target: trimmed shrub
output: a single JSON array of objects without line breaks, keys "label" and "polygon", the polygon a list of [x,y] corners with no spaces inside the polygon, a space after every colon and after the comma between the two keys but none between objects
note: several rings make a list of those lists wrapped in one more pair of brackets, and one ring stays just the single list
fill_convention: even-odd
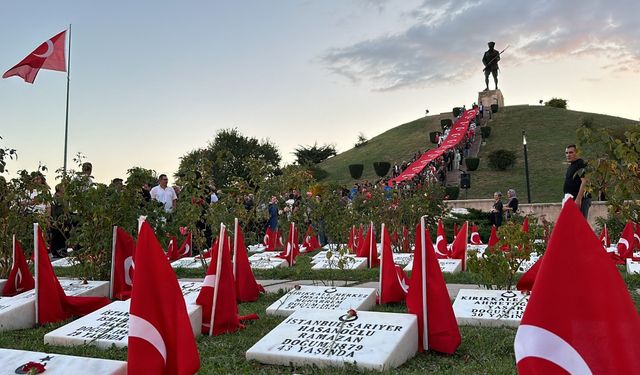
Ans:
[{"label": "trimmed shrub", "polygon": [[384,177],[388,172],[392,165],[388,162],[374,162],[373,165],[375,172],[378,177]]},{"label": "trimmed shrub", "polygon": [[437,143],[437,139],[436,139],[439,132],[435,131],[436,132],[430,132],[429,135],[430,142],[435,144]]},{"label": "trimmed shrub", "polygon": [[364,164],[350,164],[348,166],[350,174],[353,179],[360,179],[363,173],[364,168]]},{"label": "trimmed shrub", "polygon": [[567,109],[567,100],[559,98],[552,98],[552,99],[544,103],[545,106],[548,106],[556,108]]},{"label": "trimmed shrub", "polygon": [[461,108],[459,107],[454,107],[452,112],[454,117],[458,117],[459,116],[461,112]]},{"label": "trimmed shrub", "polygon": [[440,123],[443,130],[447,127],[451,127],[453,123],[453,121],[451,119],[447,118],[445,119],[441,119]]},{"label": "trimmed shrub", "polygon": [[448,198],[448,200],[457,200],[459,196],[460,188],[457,186],[448,186],[446,187],[445,188],[445,194]]},{"label": "trimmed shrub", "polygon": [[465,158],[465,164],[467,168],[468,171],[474,171],[478,169],[480,161],[480,159],[476,157],[469,157]]},{"label": "trimmed shrub", "polygon": [[481,134],[483,139],[484,138],[489,138],[489,137],[491,133],[491,127],[487,126],[484,126],[480,128]]},{"label": "trimmed shrub", "polygon": [[499,109],[499,108],[498,104],[493,104],[492,103],[491,108],[492,113],[497,113]]},{"label": "trimmed shrub", "polygon": [[489,167],[494,170],[505,170],[510,167],[514,165],[517,158],[516,152],[509,150],[500,149],[492,152],[488,154],[489,163]]}]

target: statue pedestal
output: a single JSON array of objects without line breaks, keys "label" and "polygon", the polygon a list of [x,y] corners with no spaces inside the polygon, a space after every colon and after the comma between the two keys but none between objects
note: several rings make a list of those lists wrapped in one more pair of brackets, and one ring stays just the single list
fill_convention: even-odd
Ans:
[{"label": "statue pedestal", "polygon": [[499,109],[500,108],[504,107],[504,99],[501,91],[499,89],[497,90],[480,91],[478,94],[478,105],[482,104],[484,108],[490,110],[492,104],[498,104]]}]

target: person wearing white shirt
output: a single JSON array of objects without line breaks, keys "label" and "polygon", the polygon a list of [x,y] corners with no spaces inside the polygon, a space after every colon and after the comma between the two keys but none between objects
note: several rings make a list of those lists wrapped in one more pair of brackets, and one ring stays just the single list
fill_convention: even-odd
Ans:
[{"label": "person wearing white shirt", "polygon": [[163,204],[166,212],[171,212],[175,209],[177,201],[177,196],[173,188],[168,186],[168,178],[164,173],[159,176],[158,182],[159,184],[151,189],[150,194],[152,199],[157,201]]}]

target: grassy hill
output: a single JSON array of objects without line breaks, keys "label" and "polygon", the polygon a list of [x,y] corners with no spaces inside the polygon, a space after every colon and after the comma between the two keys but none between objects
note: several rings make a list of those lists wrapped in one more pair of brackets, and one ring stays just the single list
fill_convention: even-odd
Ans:
[{"label": "grassy hill", "polygon": [[[492,128],[491,135],[480,149],[479,156],[481,160],[479,169],[471,173],[472,188],[467,191],[467,198],[491,198],[494,191],[506,192],[508,188],[514,188],[517,192],[521,202],[526,202],[526,190],[522,134],[522,130],[526,130],[527,140],[531,194],[532,202],[556,202],[561,200],[563,179],[566,168],[564,153],[565,146],[576,142],[575,132],[585,118],[592,118],[595,127],[619,128],[638,123],[632,120],[611,116],[567,110],[543,106],[512,106],[501,108],[499,113],[494,114],[488,125]],[[351,149],[323,162],[319,166],[329,174],[325,181],[333,181],[345,184],[351,184],[355,181],[349,176],[348,164],[362,163],[366,166],[362,179],[377,180],[372,163],[378,161],[400,162],[410,159],[416,151],[435,147],[429,142],[428,133],[440,129],[440,118],[451,118],[447,115],[442,114],[423,118],[393,128],[369,140],[366,145]],[[513,150],[517,153],[518,159],[514,167],[506,171],[494,171],[489,169],[487,155],[497,149]],[[465,193],[461,192],[461,198],[465,198]],[[589,155],[582,155],[588,161]]]}]

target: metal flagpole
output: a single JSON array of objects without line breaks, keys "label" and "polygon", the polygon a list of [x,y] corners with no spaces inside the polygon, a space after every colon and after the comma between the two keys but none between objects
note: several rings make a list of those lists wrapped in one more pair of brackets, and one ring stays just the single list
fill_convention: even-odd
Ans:
[{"label": "metal flagpole", "polygon": [[69,24],[69,29],[68,52],[68,57],[67,62],[68,60],[67,71],[67,79],[66,102],[65,127],[64,151],[63,172],[63,176],[66,176],[67,164],[67,155],[68,133],[68,129],[69,107],[69,93],[70,81],[71,49],[71,24]]}]

